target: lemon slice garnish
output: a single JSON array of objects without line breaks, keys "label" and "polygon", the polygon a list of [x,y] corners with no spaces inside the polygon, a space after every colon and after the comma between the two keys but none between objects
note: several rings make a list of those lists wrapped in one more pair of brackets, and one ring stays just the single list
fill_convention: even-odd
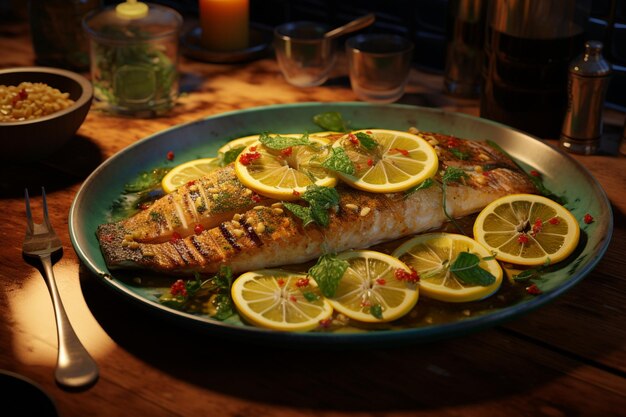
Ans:
[{"label": "lemon slice garnish", "polygon": [[[503,273],[497,261],[493,258],[491,253],[477,241],[463,235],[447,233],[429,233],[414,237],[397,248],[392,255],[398,258],[419,273],[420,279],[420,290],[425,296],[442,301],[453,302],[464,302],[477,300],[487,297],[497,291],[502,281]],[[477,266],[491,273],[495,279],[490,285],[467,284],[450,270],[450,266],[461,252],[466,252],[476,255],[480,261]]]},{"label": "lemon slice garnish", "polygon": [[[342,147],[354,165],[356,173],[352,174],[338,173],[341,179],[353,187],[367,191],[379,193],[397,192],[406,190],[433,176],[438,168],[438,158],[436,152],[428,142],[422,138],[407,132],[381,129],[372,129],[357,131],[347,134],[335,142],[332,147]],[[368,134],[378,145],[369,150],[361,145],[357,137],[359,133]]]},{"label": "lemon slice garnish", "polygon": [[368,250],[359,251],[350,251],[339,254],[338,258],[348,262],[349,266],[342,276],[334,296],[328,299],[334,309],[352,319],[364,322],[386,322],[398,319],[408,313],[416,305],[418,298],[418,288],[416,283],[402,277],[410,277],[412,272],[403,262],[393,257],[379,252]]},{"label": "lemon slice garnish", "polygon": [[314,280],[310,279],[305,275],[277,269],[269,269],[244,273],[234,281],[231,290],[233,302],[244,319],[255,325],[266,328],[284,331],[308,331],[316,328],[322,320],[328,319],[332,314],[333,310],[331,305],[320,293]]},{"label": "lemon slice garnish", "polygon": [[181,186],[189,182],[197,179],[211,172],[220,167],[220,163],[218,158],[203,158],[190,161],[177,166],[168,172],[163,178],[161,182],[162,187],[165,192],[169,193]]},{"label": "lemon slice garnish", "polygon": [[574,251],[578,243],[580,235],[579,225],[574,217],[566,208],[552,200],[542,196],[529,194],[514,194],[497,199],[484,208],[478,216],[474,224],[474,238],[495,253],[498,260],[520,265],[539,265],[547,262],[555,263],[564,259]]},{"label": "lemon slice garnish", "polygon": [[320,186],[333,187],[337,180],[335,174],[321,165],[328,155],[329,150],[328,141],[317,137],[309,137],[310,145],[300,145],[280,150],[268,148],[259,142],[255,142],[244,149],[235,162],[235,171],[238,178],[244,185],[267,197],[286,200],[296,200],[305,192],[307,187],[313,184]]}]

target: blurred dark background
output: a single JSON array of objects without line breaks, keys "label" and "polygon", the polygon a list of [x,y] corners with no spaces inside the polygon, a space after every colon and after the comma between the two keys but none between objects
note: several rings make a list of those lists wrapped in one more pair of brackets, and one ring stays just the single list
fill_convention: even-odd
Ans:
[{"label": "blurred dark background", "polygon": [[[380,32],[393,32],[412,39],[415,44],[414,63],[416,67],[429,72],[442,73],[444,69],[446,50],[446,28],[448,20],[448,4],[450,0],[250,0],[251,21],[270,28],[284,22],[298,20],[312,20],[324,22],[330,26],[338,26],[369,12],[374,12],[377,18],[376,23],[365,31]],[[607,95],[607,106],[626,112],[626,0],[591,0],[591,9],[586,32],[587,39],[600,40],[605,44],[603,55],[613,66],[614,72]],[[186,18],[198,18],[198,0],[150,0],[176,9]],[[0,16],[9,12],[19,4],[24,7],[26,0],[0,0]],[[102,0],[105,5],[118,3],[122,0]]]}]

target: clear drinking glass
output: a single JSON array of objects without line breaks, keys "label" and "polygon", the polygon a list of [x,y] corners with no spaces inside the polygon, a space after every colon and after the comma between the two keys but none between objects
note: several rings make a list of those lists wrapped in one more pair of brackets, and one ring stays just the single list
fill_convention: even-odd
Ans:
[{"label": "clear drinking glass", "polygon": [[317,86],[323,84],[327,79],[335,61],[335,53],[332,40],[323,37],[327,30],[325,25],[314,22],[301,21],[288,23],[278,26],[274,32],[274,44],[277,61],[284,77],[290,84],[301,87]]},{"label": "clear drinking glass", "polygon": [[351,86],[358,98],[365,101],[383,103],[390,103],[398,100],[404,94],[405,86],[408,80],[413,48],[412,42],[407,39],[397,35],[387,34],[363,34],[349,38],[346,42],[346,52],[349,68]]}]

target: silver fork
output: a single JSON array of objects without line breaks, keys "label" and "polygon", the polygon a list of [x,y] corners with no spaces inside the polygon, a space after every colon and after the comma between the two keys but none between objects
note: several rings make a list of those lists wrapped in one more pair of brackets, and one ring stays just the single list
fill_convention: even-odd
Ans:
[{"label": "silver fork", "polygon": [[26,235],[23,244],[23,253],[26,257],[38,258],[41,262],[49,291],[52,299],[54,309],[58,340],[58,352],[55,378],[58,384],[70,388],[79,388],[88,386],[94,383],[98,377],[98,366],[81,343],[71,325],[66,313],[57,288],[53,271],[51,255],[62,253],[62,245],[58,236],[54,231],[49,220],[45,190],[42,186],[44,224],[37,224],[33,222],[28,191],[25,189],[25,197],[27,224]]}]

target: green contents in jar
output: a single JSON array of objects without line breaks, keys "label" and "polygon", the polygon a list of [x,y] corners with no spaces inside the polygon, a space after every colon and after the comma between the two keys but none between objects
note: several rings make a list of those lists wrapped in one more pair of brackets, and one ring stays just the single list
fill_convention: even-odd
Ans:
[{"label": "green contents in jar", "polygon": [[118,28],[108,28],[101,34],[110,39],[132,38],[138,40],[131,42],[93,42],[93,57],[96,68],[94,79],[95,96],[97,100],[105,102],[119,112],[135,113],[142,110],[158,114],[173,107],[177,96],[178,80],[175,62],[167,54],[167,44],[146,40],[146,35],[136,28],[126,28],[122,31]]}]

